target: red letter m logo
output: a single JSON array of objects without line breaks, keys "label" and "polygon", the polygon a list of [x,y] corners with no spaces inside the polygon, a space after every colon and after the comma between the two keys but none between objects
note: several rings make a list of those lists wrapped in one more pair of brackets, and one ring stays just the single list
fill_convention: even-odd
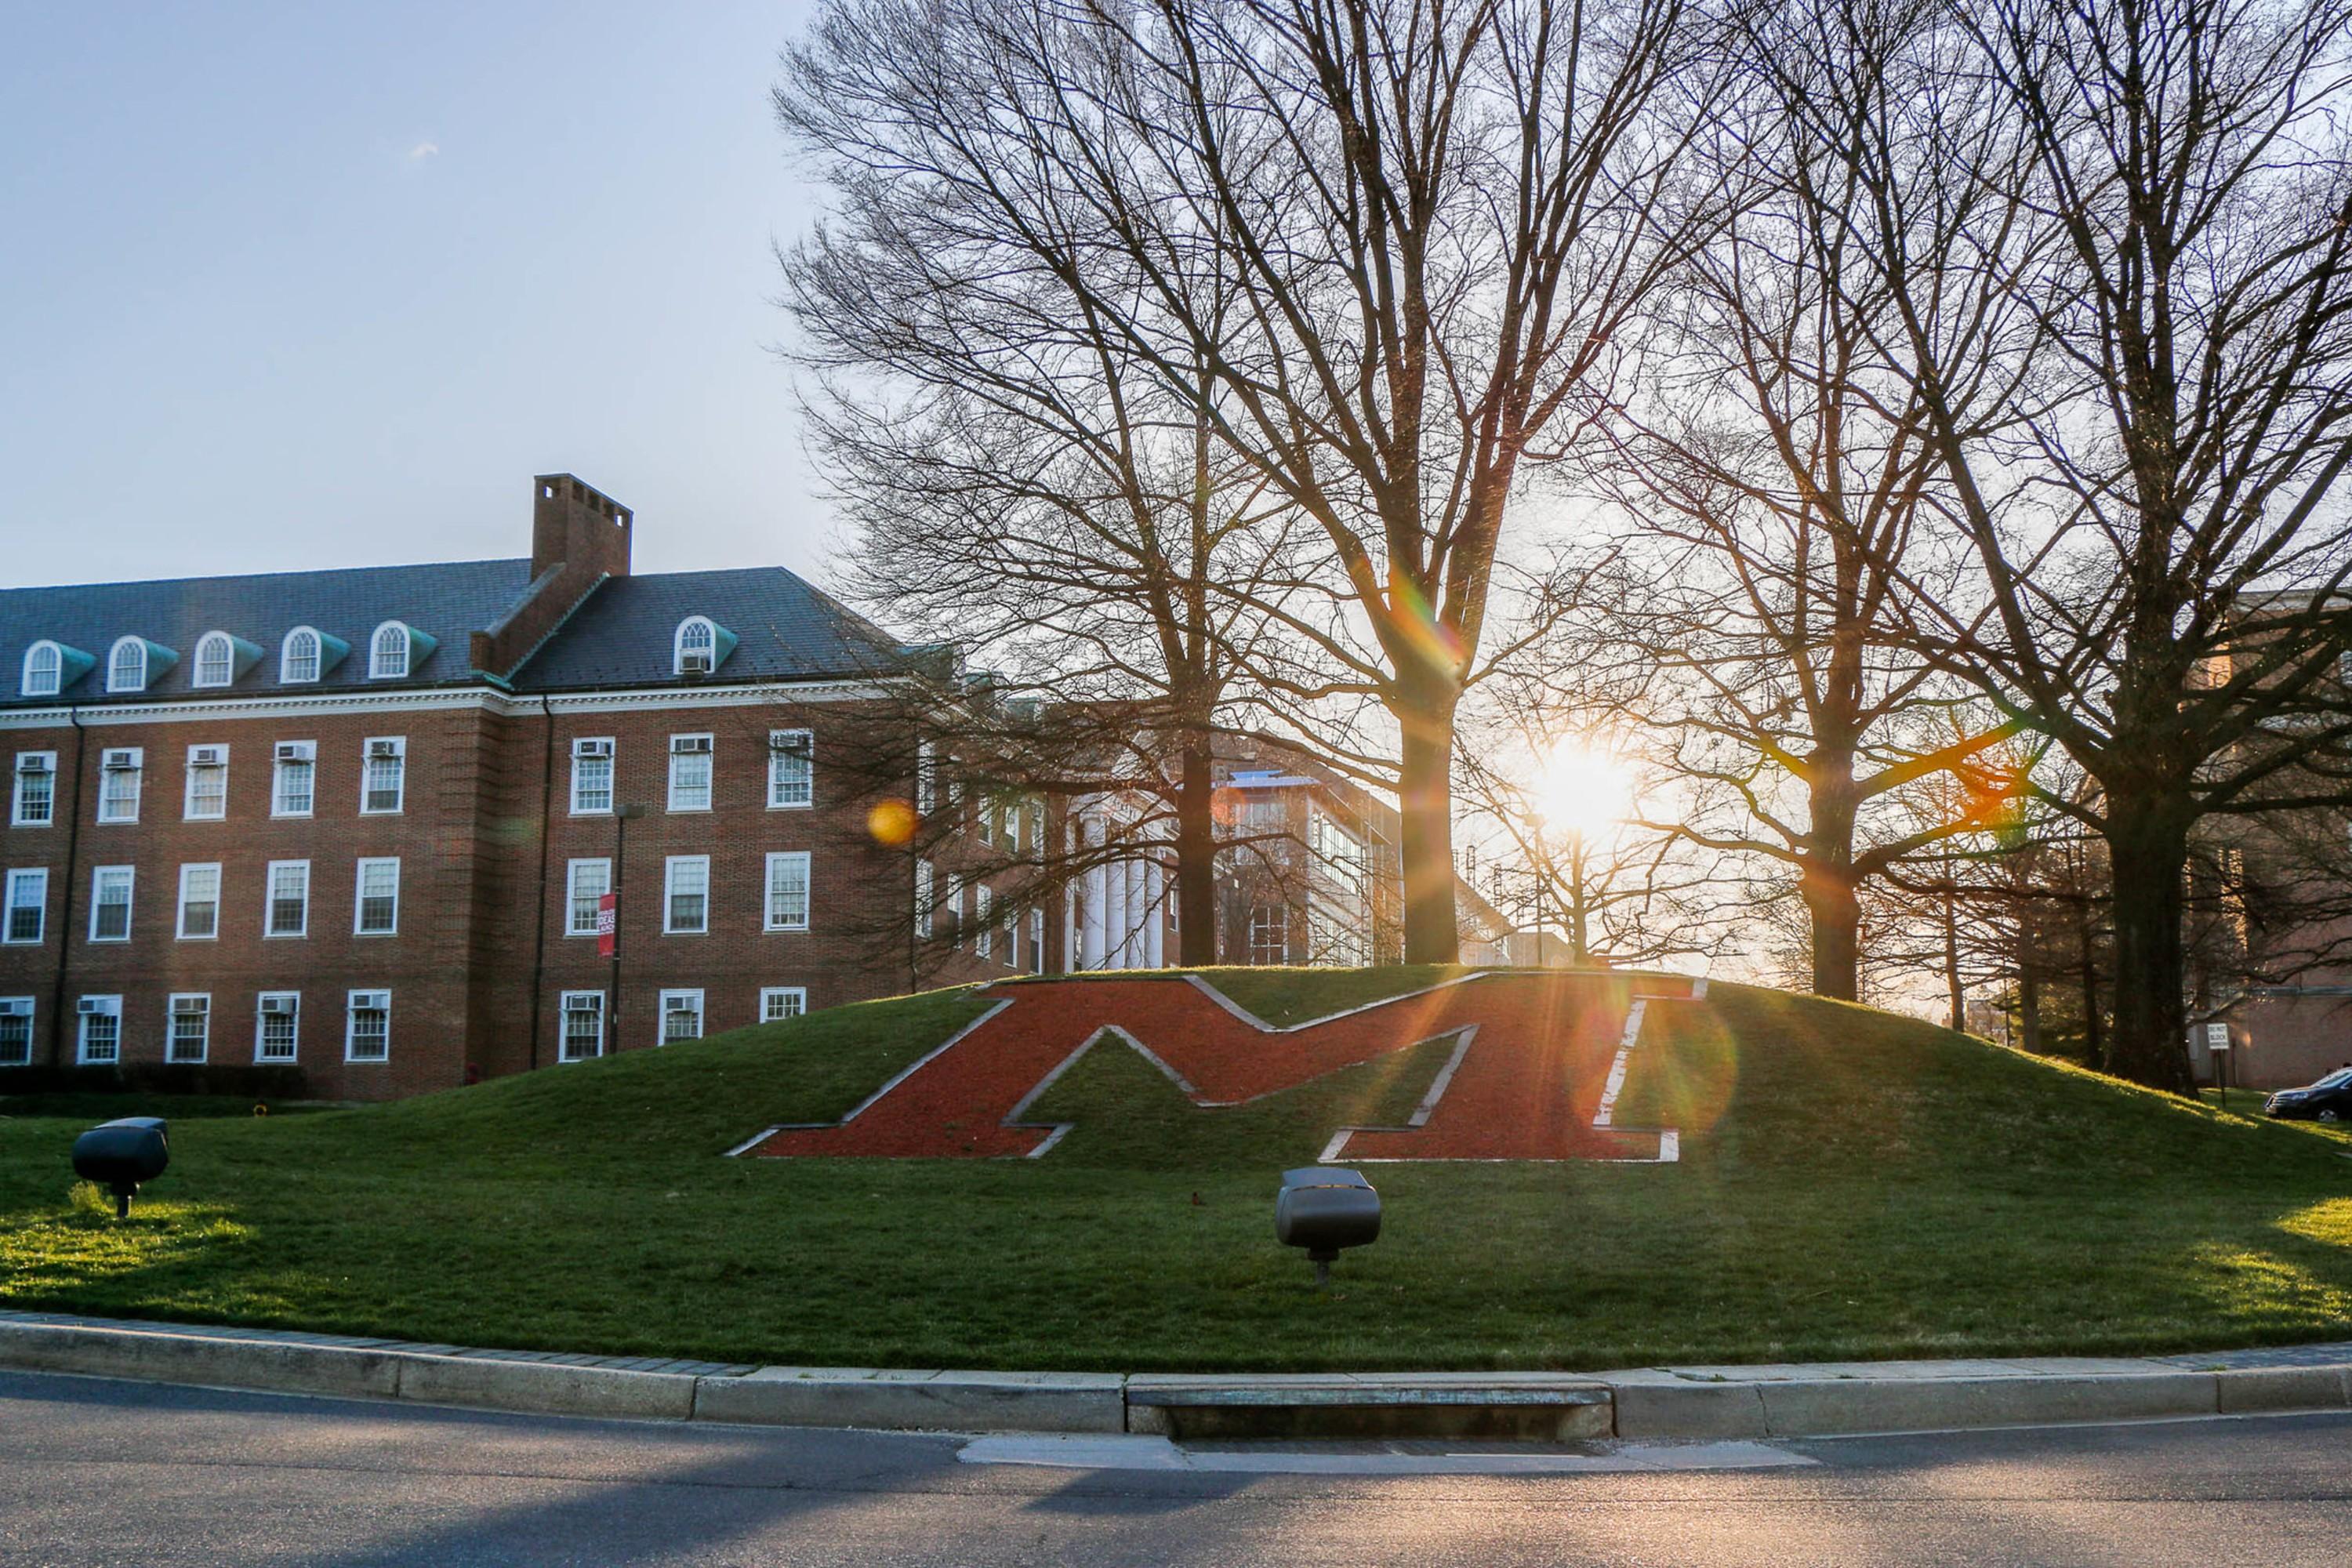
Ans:
[{"label": "red letter m logo", "polygon": [[1328,1161],[1503,1160],[1674,1161],[1676,1133],[1622,1130],[1613,1124],[1614,1103],[1652,1001],[1692,996],[1692,983],[1644,976],[1633,984],[1604,976],[1506,973],[1480,974],[1286,1028],[1267,1026],[1196,977],[1011,982],[988,990],[991,1010],[878,1090],[838,1124],[773,1127],[736,1151],[764,1156],[1034,1157],[1048,1152],[1068,1127],[1024,1121],[1024,1112],[1063,1072],[1099,1042],[1118,1042],[1143,1054],[1203,1109],[1240,1104],[1423,1042],[1451,1037],[1454,1051],[1404,1127],[1336,1129],[1321,1157]]}]

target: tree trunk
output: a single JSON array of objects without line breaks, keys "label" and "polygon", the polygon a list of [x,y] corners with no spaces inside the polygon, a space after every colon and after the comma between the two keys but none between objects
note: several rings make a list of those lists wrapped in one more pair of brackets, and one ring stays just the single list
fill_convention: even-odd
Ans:
[{"label": "tree trunk", "polygon": [[1808,792],[1809,824],[1800,891],[1811,921],[1811,991],[1817,994],[1841,1000],[1859,999],[1859,889],[1853,868],[1853,842],[1856,808],[1852,751],[1834,736],[1819,743],[1810,760],[1814,769]]},{"label": "tree trunk", "polygon": [[1458,691],[1430,681],[1399,695],[1391,707],[1402,726],[1400,784],[1401,866],[1404,909],[1404,961],[1409,963],[1452,964],[1459,961],[1459,933],[1454,900],[1451,811],[1451,763]]},{"label": "tree trunk", "polygon": [[2115,1020],[2105,1059],[2106,1070],[2139,1084],[2183,1095],[2194,1094],[2196,1086],[2186,1039],[2181,930],[2187,843],[2179,815],[2157,802],[2140,802],[2112,793],[2105,836],[2110,853],[2113,898]]},{"label": "tree trunk", "polygon": [[2040,1005],[2040,978],[2034,967],[2034,955],[2032,950],[2031,925],[2021,910],[2016,931],[2015,948],[2020,1041],[2022,1050],[2039,1055],[2043,1047]]},{"label": "tree trunk", "polygon": [[1183,742],[1176,807],[1177,902],[1180,962],[1187,969],[1217,963],[1215,905],[1215,841],[1213,800],[1214,779],[1210,734],[1203,729],[1188,730]]},{"label": "tree trunk", "polygon": [[1948,889],[1942,896],[1943,936],[1949,1009],[1949,1026],[1955,1033],[1966,1030],[1965,995],[1959,959],[1957,900],[1953,893]]},{"label": "tree trunk", "polygon": [[1858,999],[1859,941],[1860,912],[1858,892],[1850,877],[1816,864],[1806,867],[1801,892],[1811,920],[1811,991],[1818,995],[1850,1001]]}]

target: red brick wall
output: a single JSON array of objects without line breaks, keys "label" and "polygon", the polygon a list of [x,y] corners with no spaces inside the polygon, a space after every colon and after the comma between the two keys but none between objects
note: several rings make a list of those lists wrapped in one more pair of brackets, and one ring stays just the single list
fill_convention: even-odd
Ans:
[{"label": "red brick wall", "polygon": [[[615,739],[617,798],[647,808],[628,828],[623,881],[621,1006],[607,1044],[632,1049],[656,1043],[661,989],[702,988],[709,1034],[755,1022],[762,985],[803,985],[812,1009],[908,989],[904,928],[911,872],[907,854],[874,843],[865,826],[875,782],[854,754],[856,728],[844,703],[771,704],[553,715],[520,703],[506,714],[475,707],[321,716],[98,725],[89,730],[75,807],[71,730],[15,731],[0,742],[8,767],[16,749],[59,752],[57,822],[47,827],[5,828],[0,865],[51,868],[47,931],[39,947],[0,946],[0,994],[36,996],[36,1061],[46,1060],[59,950],[68,953],[60,1059],[74,1061],[74,998],[90,993],[123,996],[122,1060],[162,1062],[169,993],[199,990],[212,995],[211,1063],[252,1063],[258,992],[302,993],[299,1060],[313,1096],[375,1100],[440,1089],[532,1066],[533,972],[540,965],[536,1065],[555,1063],[562,990],[607,990],[612,973],[592,938],[565,935],[566,862],[614,854],[615,818],[570,815],[571,741],[593,735]],[[766,805],[768,732],[807,728],[816,733],[814,806],[775,810]],[[690,853],[711,857],[709,931],[699,936],[663,932],[664,860]],[[792,849],[812,855],[810,930],[765,931],[765,854]],[[400,927],[395,936],[354,936],[356,860],[364,855],[401,858]],[[301,939],[262,936],[268,862],[303,858],[312,864],[309,931]],[[407,738],[404,808],[397,816],[359,814],[362,742],[389,734]],[[360,987],[393,991],[391,1061],[379,1065],[344,1062],[345,993]],[[693,731],[714,735],[713,809],[667,811],[668,739]],[[137,825],[96,825],[100,750],[119,745],[145,749],[144,789]],[[186,823],[181,808],[186,747],[216,742],[231,747],[226,819]],[[88,942],[90,868],[104,863],[138,868],[130,942]],[[178,867],[203,860],[223,865],[220,936],[207,942],[175,938]],[[290,739],[318,742],[316,800],[310,818],[270,817],[273,743]],[[1004,976],[1008,966],[933,952],[923,962],[922,984]],[[68,816],[80,816],[70,931],[62,915]],[[552,805],[541,894],[542,788]]]}]

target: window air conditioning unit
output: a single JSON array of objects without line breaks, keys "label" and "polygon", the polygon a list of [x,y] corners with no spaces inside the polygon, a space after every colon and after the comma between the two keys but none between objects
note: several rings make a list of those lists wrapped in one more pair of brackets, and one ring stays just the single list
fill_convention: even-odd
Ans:
[{"label": "window air conditioning unit", "polygon": [[112,1012],[104,999],[92,996],[85,996],[78,999],[77,1013],[83,1016],[104,1016]]},{"label": "window air conditioning unit", "polygon": [[614,744],[611,739],[583,739],[574,741],[572,753],[575,758],[590,759],[598,758],[609,759],[614,755]]},{"label": "window air conditioning unit", "polygon": [[351,998],[351,1005],[357,1010],[389,1010],[390,992],[355,992]]},{"label": "window air conditioning unit", "polygon": [[689,676],[699,676],[711,674],[713,667],[710,654],[707,652],[693,651],[681,654],[679,658],[680,674]]},{"label": "window air conditioning unit", "polygon": [[33,1012],[33,1001],[29,998],[8,998],[0,1000],[0,1016],[19,1017],[30,1017]]},{"label": "window air conditioning unit", "polygon": [[261,1000],[260,1012],[266,1016],[290,1016],[296,1011],[296,1004],[290,997],[270,997]]},{"label": "window air conditioning unit", "polygon": [[190,764],[195,766],[217,766],[226,763],[226,748],[217,746],[197,746],[190,749],[189,757]]},{"label": "window air conditioning unit", "polygon": [[397,759],[401,753],[401,743],[395,740],[374,740],[367,742],[366,754],[369,759]]},{"label": "window air conditioning unit", "polygon": [[101,769],[110,772],[136,770],[140,765],[140,752],[135,749],[107,749],[101,754]]},{"label": "window air conditioning unit", "polygon": [[711,752],[713,748],[712,737],[706,735],[673,736],[671,742],[671,752],[677,754],[702,754]]},{"label": "window air conditioning unit", "polygon": [[208,1012],[208,997],[201,995],[184,995],[174,998],[172,1006],[173,1013],[179,1015],[201,1015]]},{"label": "window air conditioning unit", "polygon": [[313,760],[312,742],[278,742],[275,751],[276,759],[280,762],[308,762]]},{"label": "window air conditioning unit", "polygon": [[16,770],[19,774],[37,774],[49,773],[50,767],[47,753],[21,752],[17,755]]}]

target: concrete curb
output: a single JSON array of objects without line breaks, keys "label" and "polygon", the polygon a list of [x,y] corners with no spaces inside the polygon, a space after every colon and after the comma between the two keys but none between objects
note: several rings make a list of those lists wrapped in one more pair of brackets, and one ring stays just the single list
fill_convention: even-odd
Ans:
[{"label": "concrete curb", "polygon": [[15,1312],[0,1315],[0,1367],[305,1394],[401,1400],[535,1414],[961,1433],[1003,1431],[1078,1434],[1184,1431],[1245,1436],[1241,1426],[1261,1419],[1265,1435],[1300,1434],[1328,1416],[1365,1436],[1475,1429],[1480,1419],[1548,1439],[1764,1439],[2352,1408],[2352,1347],[2342,1357],[2273,1365],[2104,1358],[1627,1370],[1596,1374],[1487,1373],[1204,1376],[740,1366],[503,1352],[201,1326],[81,1321]]}]

